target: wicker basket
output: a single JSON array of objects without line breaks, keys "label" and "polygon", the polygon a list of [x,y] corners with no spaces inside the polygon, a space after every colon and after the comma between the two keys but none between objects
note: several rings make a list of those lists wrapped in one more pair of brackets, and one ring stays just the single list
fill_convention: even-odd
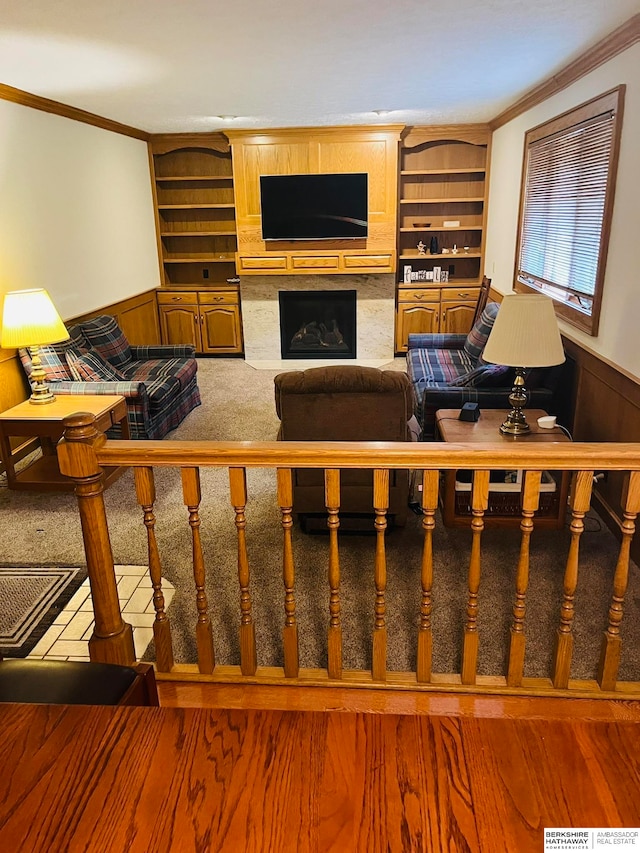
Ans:
[{"label": "wicker basket", "polygon": [[[522,472],[506,472],[507,476],[516,474],[506,482],[491,482],[489,487],[488,504],[485,516],[521,516],[520,496]],[[536,515],[542,517],[547,516],[554,517],[558,516],[560,494],[557,484],[549,472],[544,471],[542,476],[539,505]],[[471,516],[471,482],[465,482],[457,479],[455,485],[455,514],[465,516]]]}]

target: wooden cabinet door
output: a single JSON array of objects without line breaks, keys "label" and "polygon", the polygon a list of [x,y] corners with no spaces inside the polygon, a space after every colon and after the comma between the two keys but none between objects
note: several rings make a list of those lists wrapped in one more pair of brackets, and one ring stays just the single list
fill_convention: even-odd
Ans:
[{"label": "wooden cabinet door", "polygon": [[397,308],[396,325],[396,352],[407,352],[408,337],[409,333],[438,333],[438,319],[440,304],[436,303],[399,303]]},{"label": "wooden cabinet door", "polygon": [[220,305],[200,305],[202,342],[202,351],[206,353],[241,353],[243,349],[239,305],[224,304]]},{"label": "wooden cabinet door", "polygon": [[469,332],[471,328],[475,311],[476,302],[453,301],[442,304],[442,308],[440,324],[440,333],[460,333],[465,334]]},{"label": "wooden cabinet door", "polygon": [[197,351],[202,351],[200,334],[198,305],[184,305],[160,304],[159,311],[162,342],[166,344],[192,344]]}]

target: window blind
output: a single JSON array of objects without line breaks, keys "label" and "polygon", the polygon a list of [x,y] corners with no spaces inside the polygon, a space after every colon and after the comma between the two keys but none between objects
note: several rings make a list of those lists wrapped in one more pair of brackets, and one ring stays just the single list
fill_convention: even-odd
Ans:
[{"label": "window blind", "polygon": [[529,143],[526,155],[525,191],[522,215],[517,277],[522,283],[539,288],[585,312],[590,314],[596,287],[607,189],[615,127],[614,111],[609,111]]}]

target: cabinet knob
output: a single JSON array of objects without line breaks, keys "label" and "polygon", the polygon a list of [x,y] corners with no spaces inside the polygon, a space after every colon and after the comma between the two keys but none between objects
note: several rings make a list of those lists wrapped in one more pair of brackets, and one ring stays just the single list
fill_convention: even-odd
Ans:
[{"label": "cabinet knob", "polygon": [[469,294],[465,292],[459,292],[458,295],[459,298],[469,299]]},{"label": "cabinet knob", "polygon": [[415,298],[419,300],[421,300],[423,298],[423,294],[421,294],[417,293],[416,295],[415,293]]},{"label": "cabinet knob", "polygon": [[224,298],[225,297],[220,296],[216,296],[214,299],[215,302],[222,302]]},{"label": "cabinet knob", "polygon": [[177,296],[173,296],[172,299],[172,301],[182,301],[182,297]]}]

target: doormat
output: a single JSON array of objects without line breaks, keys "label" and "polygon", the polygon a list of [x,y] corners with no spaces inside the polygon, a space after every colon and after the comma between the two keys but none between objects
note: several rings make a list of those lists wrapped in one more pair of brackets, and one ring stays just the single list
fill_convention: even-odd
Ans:
[{"label": "doormat", "polygon": [[0,653],[6,657],[26,657],[32,650],[87,576],[85,567],[15,566],[0,566]]}]

